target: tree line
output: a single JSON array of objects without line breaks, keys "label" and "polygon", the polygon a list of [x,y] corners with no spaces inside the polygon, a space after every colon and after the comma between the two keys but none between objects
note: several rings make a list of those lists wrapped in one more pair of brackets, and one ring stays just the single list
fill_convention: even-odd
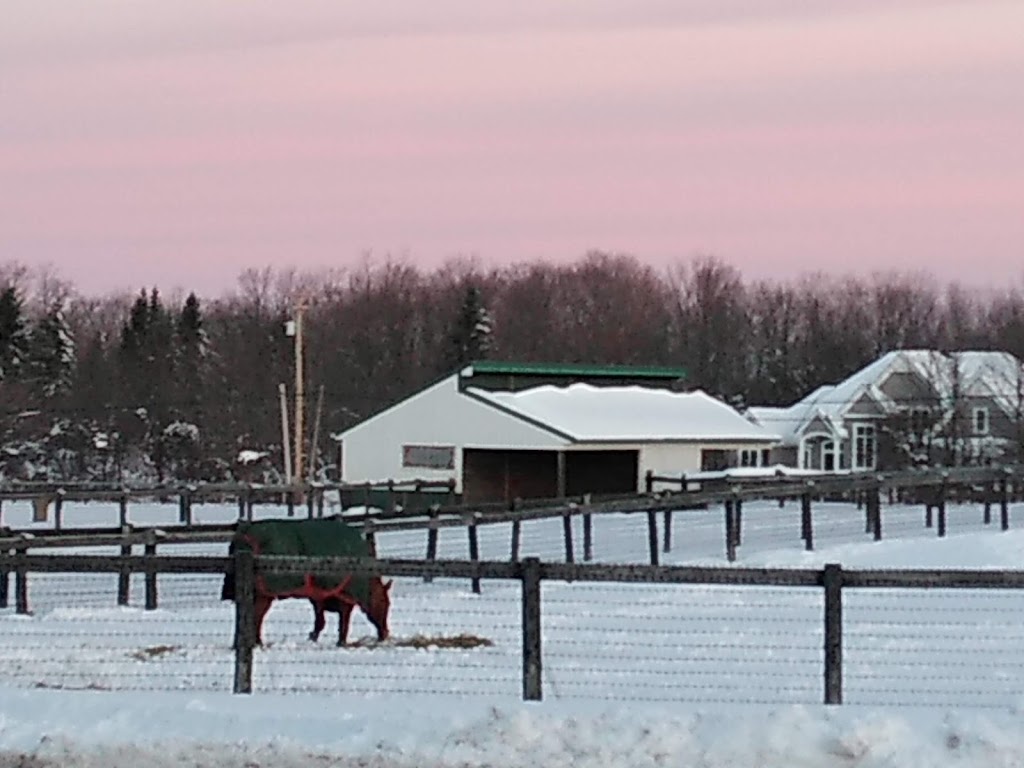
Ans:
[{"label": "tree line", "polygon": [[322,392],[316,471],[332,475],[334,454],[330,437],[473,359],[682,366],[691,384],[736,405],[789,405],[824,383],[836,383],[888,350],[904,348],[1005,350],[1024,360],[1024,283],[994,291],[969,290],[958,284],[941,284],[924,274],[891,272],[863,278],[810,274],[791,281],[745,280],[739,270],[715,257],[701,257],[658,270],[629,255],[593,252],[570,264],[530,263],[490,268],[463,258],[429,271],[391,258],[340,270],[249,269],[241,274],[234,291],[202,301],[196,293],[167,295],[152,287],[133,295],[86,296],[50,271],[35,273],[17,264],[0,265],[0,381],[3,455],[0,468],[5,478],[56,480],[225,479],[238,476],[240,452],[268,457],[259,470],[272,475],[283,463],[278,385],[294,381],[292,342],[283,331],[300,300],[305,305],[307,413],[311,421]]}]

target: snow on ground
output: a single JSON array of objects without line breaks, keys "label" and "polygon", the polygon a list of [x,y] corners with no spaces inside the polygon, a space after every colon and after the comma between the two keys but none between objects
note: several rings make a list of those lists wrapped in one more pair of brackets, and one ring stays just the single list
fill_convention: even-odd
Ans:
[{"label": "snow on ground", "polygon": [[[694,766],[1021,766],[1024,757],[1024,596],[1014,591],[844,590],[844,706],[821,706],[823,628],[821,590],[748,587],[549,584],[543,585],[544,703],[522,703],[519,585],[486,580],[478,597],[460,580],[397,580],[391,628],[396,637],[473,633],[494,641],[494,646],[468,650],[420,650],[403,647],[336,649],[333,615],[319,645],[304,640],[313,620],[308,604],[294,600],[274,605],[264,630],[269,647],[256,651],[254,696],[231,695],[233,607],[219,600],[219,579],[199,576],[160,577],[160,609],[142,611],[142,580],[133,580],[131,607],[116,607],[116,577],[35,573],[29,583],[32,617],[0,609],[0,765],[156,766],[463,765]],[[738,566],[814,567],[837,561],[846,568],[917,567],[1018,569],[1024,544],[1020,506],[1014,508],[1010,533],[983,524],[979,507],[952,507],[947,539],[924,527],[921,507],[884,507],[885,541],[876,543],[865,534],[863,512],[842,504],[815,505],[817,552],[805,553],[799,539],[798,506],[747,505]],[[674,522],[674,549],[663,562],[725,566],[721,510],[679,512]],[[647,559],[646,517],[621,515],[595,519],[595,561],[643,562]],[[524,525],[523,554],[564,559],[561,520]],[[420,556],[426,547],[423,533],[382,535],[381,556]],[[69,525],[117,522],[114,506],[68,506],[64,516]],[[482,557],[508,558],[509,527],[481,528]],[[135,522],[173,521],[176,507],[140,504],[130,510]],[[441,533],[441,556],[463,558],[468,550],[464,531]],[[200,521],[231,520],[233,507],[197,506]],[[26,527],[31,509],[15,505],[4,508],[5,524]],[[165,551],[223,553],[224,545],[185,545]],[[352,640],[371,632],[367,621],[353,619]],[[580,560],[581,532],[577,525],[574,547]]]}]

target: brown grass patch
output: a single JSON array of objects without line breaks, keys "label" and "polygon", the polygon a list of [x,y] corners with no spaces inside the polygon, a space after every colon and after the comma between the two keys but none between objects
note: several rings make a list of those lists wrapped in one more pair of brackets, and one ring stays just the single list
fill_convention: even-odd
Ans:
[{"label": "brown grass patch", "polygon": [[181,650],[178,646],[162,645],[157,645],[140,649],[132,653],[131,657],[139,661],[149,661]]},{"label": "brown grass patch", "polygon": [[481,647],[490,647],[495,644],[491,639],[464,633],[456,636],[433,636],[417,635],[407,638],[392,638],[384,642],[380,642],[367,637],[348,644],[349,648],[404,647],[423,649],[437,648],[442,649],[471,649]]}]

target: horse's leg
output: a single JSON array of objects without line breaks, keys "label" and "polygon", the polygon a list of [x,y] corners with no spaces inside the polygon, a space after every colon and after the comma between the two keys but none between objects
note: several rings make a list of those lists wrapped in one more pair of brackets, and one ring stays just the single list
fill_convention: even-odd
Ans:
[{"label": "horse's leg", "polygon": [[264,619],[272,604],[273,598],[261,595],[257,595],[255,599],[254,614],[255,612],[255,632],[257,645],[263,646],[262,635],[262,627]]},{"label": "horse's leg", "polygon": [[325,616],[322,604],[314,600],[310,599],[312,605],[314,610],[314,626],[313,630],[309,635],[309,640],[316,642],[325,625]]},{"label": "horse's leg", "polygon": [[339,609],[339,634],[337,643],[338,647],[342,647],[346,645],[352,612],[353,612],[353,606],[346,602],[341,602]]}]

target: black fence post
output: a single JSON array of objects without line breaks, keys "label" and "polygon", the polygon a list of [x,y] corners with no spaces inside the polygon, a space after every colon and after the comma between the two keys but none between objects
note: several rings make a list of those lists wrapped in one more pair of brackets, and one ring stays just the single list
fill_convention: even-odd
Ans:
[{"label": "black fence post", "polygon": [[734,517],[735,515],[734,530],[735,544],[738,548],[742,543],[742,513],[743,503],[742,499],[736,498],[734,506]]},{"label": "black fence post", "polygon": [[148,531],[144,546],[145,566],[145,610],[156,610],[158,606],[157,589],[157,565],[155,558],[157,549],[155,531]]},{"label": "black fence post", "polygon": [[648,533],[648,537],[650,560],[652,566],[659,566],[659,546],[658,541],[657,518],[656,513],[652,511],[647,511]]},{"label": "black fence post", "polygon": [[806,492],[801,495],[801,520],[802,534],[805,544],[805,551],[813,551],[814,547],[813,540],[812,498],[810,492]]},{"label": "black fence post", "polygon": [[1004,475],[1000,484],[1000,514],[1001,530],[1006,532],[1009,528],[1009,505],[1008,478]]},{"label": "black fence post", "polygon": [[665,510],[663,516],[663,552],[669,554],[672,550],[673,514],[671,510]]},{"label": "black fence post", "polygon": [[575,563],[572,523],[572,515],[570,511],[563,514],[563,531],[565,551],[565,563],[570,564]]},{"label": "black fence post", "polygon": [[238,548],[234,557],[235,599],[235,663],[233,693],[238,694],[252,694],[253,650],[256,644],[255,609],[255,562],[252,550],[245,548]]},{"label": "black fence post", "polygon": [[[118,585],[118,595],[117,602],[119,606],[125,606],[129,605],[130,595],[130,579],[131,573],[126,564],[123,564],[119,572]],[[120,552],[122,558],[129,558],[132,554],[132,545],[126,541],[121,545]],[[128,524],[123,524],[121,528],[122,535],[127,538],[132,535],[132,526]]]},{"label": "black fence post", "polygon": [[[0,565],[0,608],[9,608],[9,571],[7,565]],[[9,536],[10,532],[6,529],[0,526],[0,536]],[[0,550],[0,555],[8,555],[11,550]]]},{"label": "black fence post", "polygon": [[946,537],[946,521],[947,484],[944,479],[939,488],[938,509],[938,537]]},{"label": "black fence post", "polygon": [[735,562],[736,558],[735,512],[733,499],[724,501],[725,519],[725,533],[727,558],[729,562]]},{"label": "black fence post", "polygon": [[127,492],[122,492],[119,501],[119,525],[123,528],[128,525],[128,496]]},{"label": "black fence post", "polygon": [[[432,505],[428,511],[430,528],[429,526],[427,533],[427,543],[426,560],[430,562],[435,561],[437,556],[438,530],[436,526],[439,516],[439,509],[438,505]],[[433,576],[428,574],[423,577],[425,582],[432,582]]]},{"label": "black fence post", "polygon": [[24,559],[27,554],[27,548],[24,546],[18,546],[15,551],[15,594],[16,614],[25,615],[29,614],[27,568],[25,564]]},{"label": "black fence post", "polygon": [[843,577],[841,564],[826,564],[823,574],[824,598],[824,657],[825,661],[824,678],[824,703],[828,705],[842,704],[842,591]]},{"label": "black fence post", "polygon": [[647,470],[645,477],[645,492],[650,495],[653,491],[654,479],[654,474],[652,470]]},{"label": "black fence post", "polygon": [[[591,513],[585,512],[583,515],[583,535],[584,561],[591,561],[593,558],[593,523]],[[590,494],[585,494],[583,503],[585,507],[589,507],[591,502]]]},{"label": "black fence post", "polygon": [[[477,515],[474,513],[467,518],[467,528],[469,548],[469,557],[472,562],[479,562],[479,549],[477,525],[476,523]],[[481,580],[479,576],[473,576],[471,581],[472,591],[475,594],[481,594]]]},{"label": "black fence post", "polygon": [[994,481],[985,484],[984,488],[985,490],[984,502],[983,523],[986,525],[990,525],[992,521],[992,511],[991,511],[993,499],[997,487]]},{"label": "black fence post", "polygon": [[[521,520],[517,518],[513,520],[511,533],[510,560],[514,562],[518,561],[520,556],[521,542]],[[510,511],[515,511],[517,505],[514,499],[510,504]]]},{"label": "black fence post", "polygon": [[541,623],[541,571],[539,558],[530,557],[524,560],[522,567],[522,616],[523,638],[523,699],[529,701],[542,701],[542,646]]},{"label": "black fence post", "polygon": [[874,486],[870,491],[869,502],[870,500],[873,531],[873,539],[876,541],[882,541],[882,534],[881,491],[879,486]]},{"label": "black fence post", "polygon": [[54,506],[55,504],[55,530],[62,530],[63,526],[63,504],[65,493],[65,489],[61,488],[56,491]]}]

